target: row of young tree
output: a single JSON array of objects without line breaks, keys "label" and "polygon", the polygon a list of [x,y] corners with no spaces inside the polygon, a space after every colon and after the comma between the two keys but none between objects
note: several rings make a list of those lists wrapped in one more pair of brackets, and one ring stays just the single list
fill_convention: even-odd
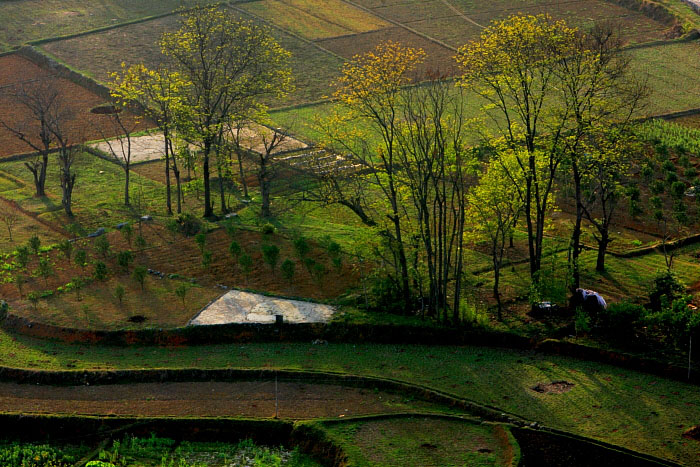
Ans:
[{"label": "row of young tree", "polygon": [[[456,80],[432,75],[426,80],[416,74],[426,55],[421,51],[389,42],[348,62],[336,84],[334,114],[321,123],[327,149],[342,155],[353,170],[318,171],[312,199],[346,206],[379,234],[395,300],[406,310],[420,308],[443,321],[459,321],[464,277],[464,242],[474,238],[488,243],[494,270],[493,294],[501,313],[499,282],[505,252],[519,223],[526,229],[531,280],[536,287],[540,279],[546,227],[550,224],[555,195],[567,188],[574,194],[575,220],[571,237],[571,289],[579,288],[582,222],[587,218],[598,234],[598,270],[603,270],[611,226],[623,189],[623,181],[637,152],[630,128],[648,94],[645,84],[633,76],[618,36],[609,28],[597,27],[586,33],[543,15],[537,16],[513,16],[484,29],[480,38],[459,49],[456,58],[460,73]],[[472,110],[477,103],[482,105],[478,113]]]}]

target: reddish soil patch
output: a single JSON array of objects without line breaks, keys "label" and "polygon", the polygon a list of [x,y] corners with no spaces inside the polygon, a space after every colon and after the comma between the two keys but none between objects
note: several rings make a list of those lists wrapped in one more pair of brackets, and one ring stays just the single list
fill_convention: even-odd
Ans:
[{"label": "reddish soil patch", "polygon": [[[47,80],[61,92],[61,105],[67,110],[66,125],[70,141],[77,142],[99,139],[103,136],[113,136],[117,133],[106,116],[91,113],[91,109],[104,104],[104,99],[67,79],[57,77],[47,70],[20,56],[14,54],[0,57],[0,118],[13,127],[20,128],[32,137],[38,127],[33,120],[31,114],[24,106],[19,104],[8,93],[23,89],[30,90],[43,80]],[[21,141],[0,125],[0,157],[16,154],[32,152],[31,146]],[[128,114],[124,116],[128,122],[134,117]],[[147,125],[143,122],[138,128],[145,129]]]},{"label": "reddish soil patch", "polygon": [[[212,263],[206,269],[202,267],[202,255],[194,240],[171,232],[159,223],[143,223],[143,235],[147,242],[147,248],[140,253],[117,231],[106,234],[112,249],[106,257],[96,252],[93,239],[80,239],[73,248],[86,250],[89,264],[84,270],[69,261],[56,249],[49,253],[54,273],[45,279],[33,274],[38,269],[38,258],[33,254],[23,274],[27,280],[22,289],[22,299],[14,283],[0,283],[0,296],[8,300],[15,314],[43,323],[83,329],[135,329],[154,326],[169,328],[184,325],[209,302],[225,292],[217,284],[263,291],[278,295],[319,299],[334,299],[359,282],[359,274],[346,257],[340,269],[334,267],[328,254],[314,243],[308,257],[325,266],[326,272],[322,277],[314,277],[300,262],[293,252],[291,239],[277,234],[267,235],[252,231],[239,230],[231,238],[222,229],[207,234],[206,249],[212,252]],[[39,300],[36,307],[26,299],[31,292],[55,291],[78,277],[89,278],[93,273],[93,261],[104,261],[110,273],[105,281],[93,281],[78,294],[74,291],[62,293],[54,292],[51,297]],[[227,250],[233,238],[251,258],[254,264],[247,278]],[[261,247],[265,244],[274,244],[280,247],[279,263],[274,271],[262,260]],[[162,279],[154,275],[148,275],[144,289],[130,276],[136,264],[165,274]],[[134,253],[134,263],[126,273],[117,263],[117,252],[131,249]],[[188,292],[184,305],[175,293],[177,285],[194,278],[198,286]],[[294,278],[291,282],[284,279],[279,266],[287,257],[296,263]],[[126,291],[122,305],[114,296],[117,285],[122,285]],[[132,322],[136,315],[144,316],[144,322]],[[169,274],[177,274],[179,278],[168,279]],[[139,228],[134,226],[134,238]]]},{"label": "reddish soil patch", "polygon": [[[46,386],[9,383],[0,383],[0,413],[60,413],[102,415],[177,416],[220,416],[275,417],[275,381],[257,381],[232,383],[216,382],[163,383],[146,383],[94,386]],[[401,396],[387,393],[332,385],[292,383],[280,382],[277,386],[278,413],[280,418],[291,419],[302,419],[336,417],[403,412],[416,409],[436,409],[432,404],[419,402],[404,403]]]},{"label": "reddish soil patch", "polygon": [[452,75],[455,70],[453,66],[455,52],[446,47],[400,27],[394,27],[371,32],[317,41],[323,47],[345,58],[351,58],[357,54],[363,54],[372,50],[379,44],[390,40],[401,44],[405,46],[423,49],[427,55],[425,63],[418,71],[419,77],[430,71],[438,71],[442,74]]},{"label": "reddish soil patch", "polygon": [[532,388],[532,390],[539,393],[550,394],[560,394],[565,393],[569,391],[573,388],[574,384],[566,381],[556,381],[549,383],[539,383]]}]

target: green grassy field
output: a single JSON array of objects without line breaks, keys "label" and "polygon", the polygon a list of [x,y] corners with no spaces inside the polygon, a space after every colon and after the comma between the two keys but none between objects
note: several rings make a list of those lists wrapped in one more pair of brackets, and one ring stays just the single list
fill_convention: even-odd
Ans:
[{"label": "green grassy field", "polygon": [[[0,364],[20,368],[64,369],[173,368],[258,368],[326,371],[389,378],[423,385],[459,396],[555,427],[677,461],[697,460],[700,453],[695,443],[680,437],[683,432],[698,422],[700,415],[700,395],[695,386],[605,365],[566,358],[510,350],[470,347],[457,347],[330,344],[326,345],[263,343],[170,348],[158,347],[114,347],[69,345],[12,335],[0,330]],[[572,390],[563,394],[540,394],[529,389],[538,383],[565,380],[574,384]]]},{"label": "green grassy field", "polygon": [[479,424],[466,420],[432,418],[415,416],[409,417],[321,424],[330,438],[344,450],[356,465],[377,466],[397,465],[408,466],[421,466],[432,465],[451,466],[461,465],[479,467],[493,466],[506,467],[518,465],[517,444],[512,441],[506,429],[499,425]]}]

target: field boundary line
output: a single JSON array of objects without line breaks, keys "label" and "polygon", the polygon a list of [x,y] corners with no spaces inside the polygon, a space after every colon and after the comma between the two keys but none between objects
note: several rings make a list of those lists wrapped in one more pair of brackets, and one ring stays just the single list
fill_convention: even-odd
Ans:
[{"label": "field boundary line", "polygon": [[[269,27],[276,29],[316,48],[339,59],[343,62],[346,62],[345,58],[323,47],[314,41],[308,39],[284,28],[269,21],[268,20],[253,13],[236,6],[237,2],[232,2],[227,2],[228,7],[236,11],[241,14],[249,16],[257,20],[262,22]],[[250,3],[248,2],[240,2],[243,3]]]},{"label": "field boundary line", "polygon": [[353,6],[360,9],[394,25],[404,29],[427,40],[446,48],[452,51],[457,52],[457,48],[451,46],[446,43],[406,25],[407,24],[402,23],[386,17],[375,12],[368,8],[354,2],[350,0],[340,0],[343,2]]},{"label": "field boundary line", "polygon": [[440,1],[456,14],[460,17],[469,22],[483,29],[486,27],[478,23],[459,10],[446,0],[442,0]]}]

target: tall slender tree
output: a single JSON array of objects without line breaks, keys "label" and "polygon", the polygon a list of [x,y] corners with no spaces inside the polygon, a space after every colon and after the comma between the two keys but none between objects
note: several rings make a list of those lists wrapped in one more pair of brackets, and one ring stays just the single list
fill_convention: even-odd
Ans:
[{"label": "tall slender tree", "polygon": [[246,114],[245,108],[264,107],[261,98],[271,96],[282,96],[292,89],[291,70],[287,64],[290,54],[280,46],[272,36],[268,28],[233,18],[229,9],[198,6],[181,12],[181,23],[178,31],[164,34],[161,40],[161,50],[173,63],[174,67],[188,83],[188,91],[184,100],[190,109],[190,133],[186,138],[198,142],[201,150],[204,191],[204,217],[213,216],[210,180],[210,164],[212,156],[218,156],[223,149],[222,138],[232,115]]}]

